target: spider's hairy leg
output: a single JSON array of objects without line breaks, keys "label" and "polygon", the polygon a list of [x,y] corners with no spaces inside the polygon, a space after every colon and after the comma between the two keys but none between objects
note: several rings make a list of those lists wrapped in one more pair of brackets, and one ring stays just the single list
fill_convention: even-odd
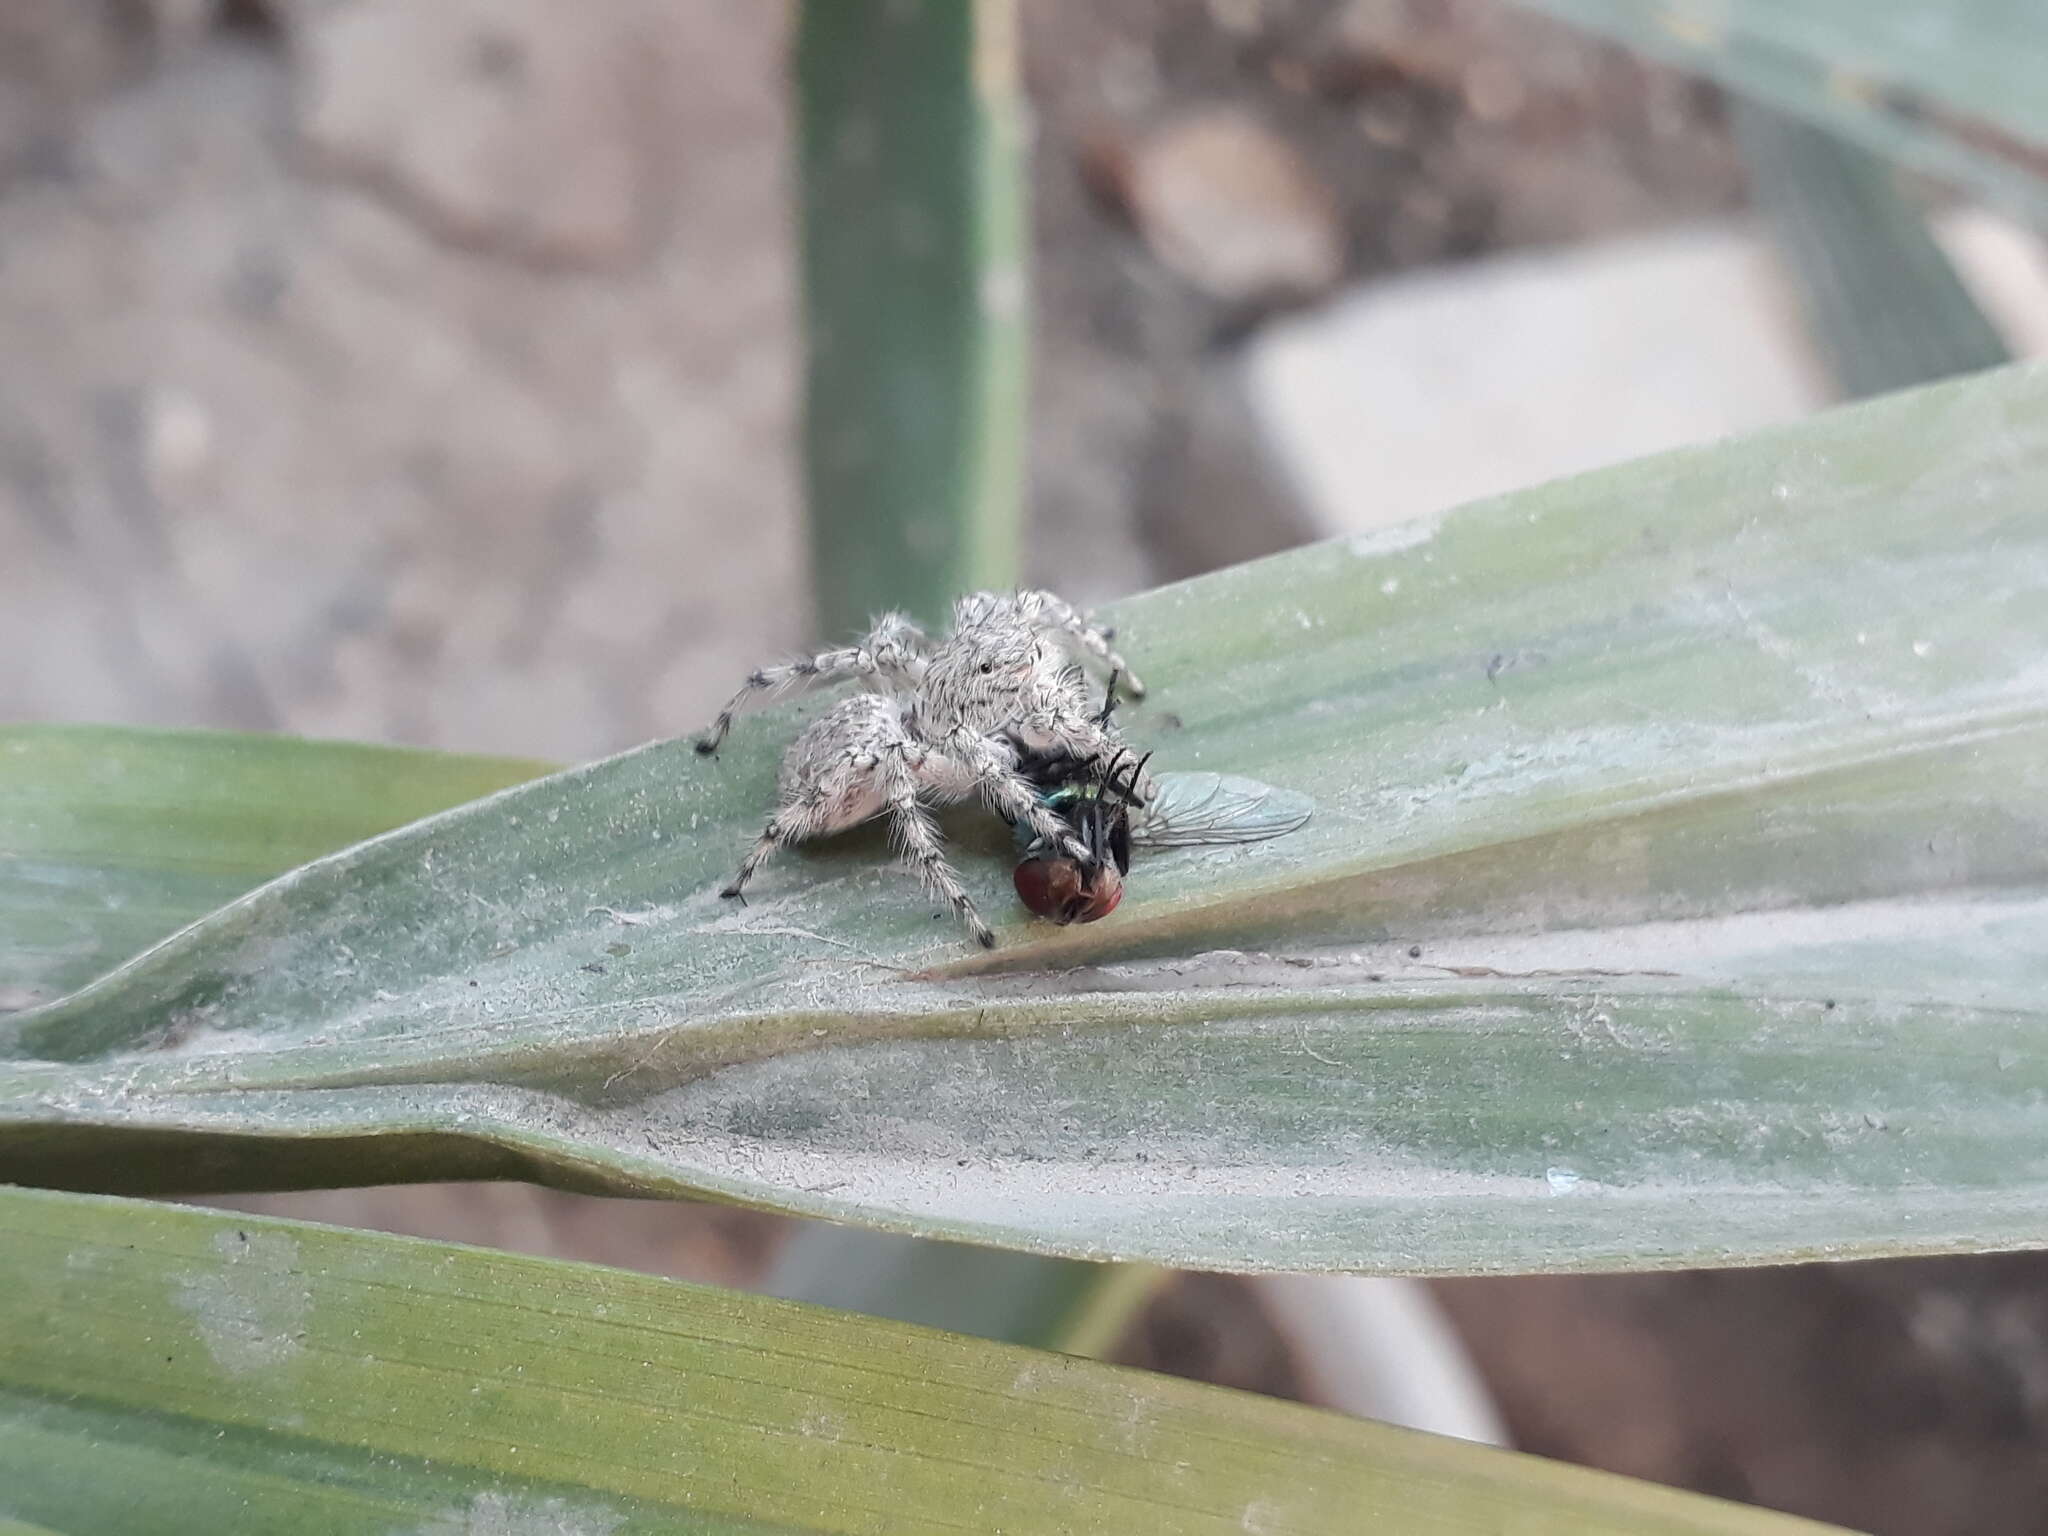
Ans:
[{"label": "spider's hairy leg", "polygon": [[945,744],[945,755],[958,765],[958,776],[969,781],[987,806],[1014,826],[1022,821],[1045,846],[1061,848],[1070,856],[1087,862],[1092,855],[1064,818],[1044,803],[1033,784],[1016,769],[1013,755],[994,739],[963,730],[953,733]]},{"label": "spider's hairy leg", "polygon": [[1058,595],[1044,589],[1028,589],[1018,593],[1016,599],[1017,610],[1033,627],[1061,633],[1100,664],[1119,677],[1122,691],[1133,700],[1141,700],[1146,694],[1145,686],[1110,643],[1111,631],[1090,622]]},{"label": "spider's hairy leg", "polygon": [[[1014,733],[1040,754],[1060,754],[1076,762],[1107,764],[1129,751],[1119,733],[1099,715],[1086,715],[1067,709],[1054,709],[1033,714],[1013,727]],[[1141,759],[1127,785],[1127,796],[1134,804],[1143,805],[1152,799],[1158,786]]]},{"label": "spider's hairy leg", "polygon": [[983,948],[995,948],[995,936],[984,921],[945,856],[936,824],[919,797],[918,770],[912,766],[912,751],[922,758],[922,749],[898,748],[885,755],[878,769],[881,790],[892,817],[892,836],[903,862],[932,895],[947,902]]},{"label": "spider's hairy leg", "polygon": [[733,878],[719,893],[724,898],[742,898],[744,888],[761,864],[778,848],[803,841],[836,828],[830,825],[830,816],[821,798],[795,801],[780,808],[769,819],[756,843],[743,860]]},{"label": "spider's hairy leg", "polygon": [[921,675],[923,661],[929,654],[932,644],[924,631],[904,613],[892,611],[877,616],[861,644],[876,660],[879,669],[886,673],[903,675],[913,682]]},{"label": "spider's hairy leg", "polygon": [[1106,729],[1110,727],[1118,702],[1118,689],[1124,675],[1120,670],[1112,669],[1106,684],[1104,701],[1099,711],[1090,718],[1095,725]]},{"label": "spider's hairy leg", "polygon": [[916,682],[928,647],[924,633],[902,614],[888,613],[878,618],[868,635],[857,644],[757,669],[720,712],[695,745],[698,754],[714,754],[727,736],[737,715],[752,704],[855,678]]}]

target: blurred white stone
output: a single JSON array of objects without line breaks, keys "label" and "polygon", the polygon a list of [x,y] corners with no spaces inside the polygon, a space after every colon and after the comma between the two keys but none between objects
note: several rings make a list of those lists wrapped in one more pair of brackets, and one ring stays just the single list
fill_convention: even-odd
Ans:
[{"label": "blurred white stone", "polygon": [[1491,1396],[1458,1335],[1424,1283],[1406,1278],[1335,1275],[1272,1275],[1257,1280],[1271,1318],[1289,1344],[1312,1401],[1361,1417],[1486,1444],[1509,1445],[1509,1436]]},{"label": "blurred white stone", "polygon": [[[1374,529],[1595,467],[1799,418],[1832,402],[1833,386],[1809,345],[1773,246],[1745,223],[1548,252],[1522,253],[1408,275],[1347,293],[1322,308],[1268,326],[1249,346],[1246,390],[1267,439],[1319,526],[1330,534]],[[2018,356],[2048,356],[2048,256],[2039,237],[1980,210],[1964,209],[1939,220],[1937,232],[1968,284]]]},{"label": "blurred white stone", "polygon": [[1508,256],[1406,276],[1352,292],[1316,312],[1276,323],[1251,343],[1248,365],[1252,405],[1315,517],[1332,533],[1376,528],[1604,464],[1797,418],[1827,400],[1827,383],[1801,338],[1786,290],[1764,244],[1744,229],[1706,229],[1588,248]]},{"label": "blurred white stone", "polygon": [[2016,358],[2048,358],[2048,241],[2039,233],[1983,208],[1965,207],[1949,211],[1934,222],[1934,233],[1988,317],[2002,334]]},{"label": "blurred white stone", "polygon": [[147,400],[145,410],[145,461],[150,479],[159,494],[168,494],[205,469],[213,457],[214,435],[211,420],[202,403],[177,390],[158,390]]}]

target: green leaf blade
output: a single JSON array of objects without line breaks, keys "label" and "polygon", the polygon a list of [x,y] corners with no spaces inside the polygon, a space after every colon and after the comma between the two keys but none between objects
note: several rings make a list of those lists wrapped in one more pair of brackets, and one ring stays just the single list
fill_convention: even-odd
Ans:
[{"label": "green leaf blade", "polygon": [[873,615],[899,607],[937,624],[960,592],[1015,582],[1022,493],[1028,339],[1024,106],[1017,78],[1015,0],[905,5],[889,0],[813,0],[799,8],[796,55],[807,360],[804,441],[808,508],[821,633],[836,638],[864,631]]},{"label": "green leaf blade", "polygon": [[2030,0],[1724,0],[1519,0],[1523,4],[1680,68],[1689,69],[1878,152],[1976,191],[2038,226],[2048,225],[2048,99],[2038,85],[2048,58],[2048,16]]},{"label": "green leaf blade", "polygon": [[261,1218],[1,1190],[0,1337],[0,1510],[62,1530],[121,1524],[195,1533],[260,1524],[264,1529],[807,1532],[1001,1530],[1350,1531],[1364,1510],[1414,1532],[1535,1531],[1769,1532],[1821,1528],[1621,1479],[1172,1379],[649,1277]]},{"label": "green leaf blade", "polygon": [[427,814],[534,777],[547,769],[535,762],[256,735],[66,726],[0,726],[0,1011],[66,993],[261,882],[301,863]]},{"label": "green leaf blade", "polygon": [[2010,362],[2011,352],[1976,302],[1918,210],[1904,195],[1894,168],[1832,134],[1759,107],[1736,103],[1732,122],[1749,171],[1752,198],[1765,216],[1800,300],[1807,329],[1846,399],[1878,394]]}]

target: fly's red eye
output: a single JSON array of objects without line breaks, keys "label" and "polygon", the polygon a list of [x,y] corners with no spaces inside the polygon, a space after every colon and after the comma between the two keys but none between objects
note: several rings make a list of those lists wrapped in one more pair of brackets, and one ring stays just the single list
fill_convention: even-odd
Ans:
[{"label": "fly's red eye", "polygon": [[[1067,896],[1071,894],[1072,876],[1072,861],[1037,857],[1020,860],[1013,872],[1013,883],[1023,904],[1037,916],[1057,921]],[[1068,887],[1057,891],[1056,885]]]},{"label": "fly's red eye", "polygon": [[1084,908],[1073,917],[1071,921],[1094,922],[1107,916],[1119,905],[1123,891],[1123,881],[1115,868],[1106,865],[1100,869]]},{"label": "fly's red eye", "polygon": [[1013,871],[1013,882],[1024,905],[1033,913],[1063,926],[1076,922],[1094,922],[1108,915],[1120,902],[1124,882],[1112,865],[1097,865],[1091,878],[1074,858],[1037,856],[1020,861]]}]

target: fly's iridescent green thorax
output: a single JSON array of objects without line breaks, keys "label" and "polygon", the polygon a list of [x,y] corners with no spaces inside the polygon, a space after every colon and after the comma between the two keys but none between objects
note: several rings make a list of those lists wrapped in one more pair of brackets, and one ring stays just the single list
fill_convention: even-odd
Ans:
[{"label": "fly's iridescent green thorax", "polygon": [[[1066,763],[1043,768],[1032,778],[1041,802],[1059,814],[1099,863],[1113,863],[1120,874],[1128,872],[1131,859],[1131,813],[1145,803],[1137,789],[1148,759],[1121,752],[1105,763]],[[1029,829],[1020,825],[1016,830],[1018,848],[1028,855],[1039,845]]]}]

